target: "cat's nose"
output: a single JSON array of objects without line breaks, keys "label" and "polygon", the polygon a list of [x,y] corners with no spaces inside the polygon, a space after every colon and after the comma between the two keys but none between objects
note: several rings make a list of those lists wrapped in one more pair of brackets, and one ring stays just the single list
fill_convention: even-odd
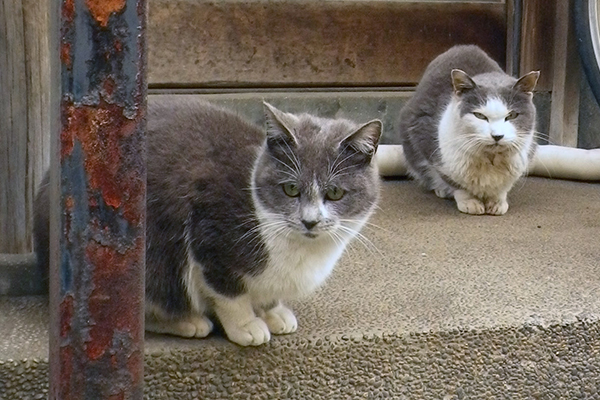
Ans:
[{"label": "cat's nose", "polygon": [[318,221],[315,221],[303,220],[301,221],[308,231],[315,227],[318,223]]},{"label": "cat's nose", "polygon": [[503,134],[493,134],[491,135],[493,139],[497,142],[501,140],[504,136]]}]

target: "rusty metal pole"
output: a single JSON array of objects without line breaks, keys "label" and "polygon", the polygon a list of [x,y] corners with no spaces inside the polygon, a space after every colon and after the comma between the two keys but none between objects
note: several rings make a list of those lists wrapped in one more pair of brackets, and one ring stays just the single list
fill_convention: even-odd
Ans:
[{"label": "rusty metal pole", "polygon": [[60,121],[54,121],[61,139],[56,139],[54,171],[51,181],[52,198],[50,296],[51,318],[50,347],[50,400],[90,399],[143,399],[143,379],[145,224],[145,181],[146,49],[145,40],[146,0],[60,0],[56,17],[54,51],[58,52],[55,92],[56,110],[60,109]]}]

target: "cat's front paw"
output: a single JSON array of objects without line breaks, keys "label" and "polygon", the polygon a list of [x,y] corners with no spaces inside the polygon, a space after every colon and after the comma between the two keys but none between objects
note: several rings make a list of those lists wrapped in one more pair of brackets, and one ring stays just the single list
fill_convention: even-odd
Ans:
[{"label": "cat's front paw", "polygon": [[483,203],[479,199],[473,198],[468,198],[470,199],[458,200],[456,201],[457,207],[461,212],[468,214],[476,215],[480,215],[485,214],[486,209]]},{"label": "cat's front paw", "polygon": [[213,323],[206,316],[200,315],[195,315],[184,319],[171,321],[165,320],[146,319],[146,330],[151,332],[167,334],[188,338],[203,338],[209,335],[213,328]]},{"label": "cat's front paw", "polygon": [[234,326],[226,327],[225,329],[227,337],[233,342],[242,346],[258,346],[267,342],[270,340],[270,332],[266,323],[260,317],[256,317],[241,326]]},{"label": "cat's front paw", "polygon": [[298,326],[296,318],[292,311],[280,303],[279,305],[270,309],[265,312],[263,317],[271,333],[276,334],[287,334],[295,332]]},{"label": "cat's front paw", "polygon": [[440,188],[434,189],[434,192],[436,196],[442,199],[449,199],[453,197],[453,191],[452,189],[448,187],[449,188]]},{"label": "cat's front paw", "polygon": [[486,214],[495,215],[504,215],[508,210],[509,206],[507,201],[503,199],[501,200],[495,201],[491,201],[487,202],[485,206],[485,210]]}]

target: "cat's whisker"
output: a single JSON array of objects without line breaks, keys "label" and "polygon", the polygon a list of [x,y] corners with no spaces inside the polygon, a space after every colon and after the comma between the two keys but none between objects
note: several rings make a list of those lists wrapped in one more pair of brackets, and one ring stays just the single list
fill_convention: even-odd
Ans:
[{"label": "cat's whisker", "polygon": [[292,163],[294,165],[295,171],[299,176],[302,168],[301,169],[301,164],[297,157],[295,153],[290,147],[287,141],[284,141],[288,151],[285,151],[285,153],[288,157],[288,158]]},{"label": "cat's whisker", "polygon": [[348,146],[346,146],[338,155],[335,160],[332,167],[330,168],[329,175],[329,179],[330,181],[334,179],[339,176],[339,173],[350,168],[354,168],[355,166],[356,165],[351,165],[343,168],[340,170],[336,169],[341,165],[347,160],[353,156],[353,154],[350,154],[343,159],[339,161],[338,161],[340,156],[343,152]]},{"label": "cat's whisker", "polygon": [[552,178],[552,174],[551,174],[550,170],[546,164],[542,159],[541,157],[537,159],[537,162],[539,162],[545,170],[548,177],[551,178]]},{"label": "cat's whisker", "polygon": [[480,148],[482,144],[480,139],[477,137],[473,135],[474,136],[470,136],[462,143],[459,146],[455,151],[459,153],[471,154],[475,152]]},{"label": "cat's whisker", "polygon": [[[258,235],[254,235],[262,231],[270,231],[274,228],[276,228],[282,225],[286,225],[285,221],[272,220],[267,221],[258,221],[258,225],[253,227],[235,241],[235,244],[238,244],[250,236],[254,240],[258,240]],[[251,217],[250,219],[237,226],[238,228],[251,222],[257,218]]]},{"label": "cat's whisker", "polygon": [[[379,230],[387,233],[391,233],[391,231],[373,223],[368,221],[364,222],[363,221],[364,228],[369,229],[375,231],[375,230]],[[353,223],[357,224],[361,222],[361,220],[353,219],[340,219],[340,222]]]},{"label": "cat's whisker", "polygon": [[381,253],[377,247],[373,243],[373,242],[361,233],[356,230],[351,228],[344,225],[339,225],[339,229],[351,235],[353,235],[355,240],[363,245],[367,250],[371,251],[375,250],[379,254],[381,255]]},{"label": "cat's whisker", "polygon": [[346,145],[343,149],[339,151],[337,156],[333,163],[332,167],[332,171],[334,170],[340,165],[347,160],[353,156],[353,153],[351,153],[341,160],[339,160],[340,157],[349,146],[350,145]]},{"label": "cat's whisker", "polygon": [[333,231],[327,231],[328,236],[329,235],[336,245],[337,246],[343,247],[344,244],[342,239],[337,232]]},{"label": "cat's whisker", "polygon": [[296,178],[300,175],[299,174],[298,170],[294,169],[293,167],[282,161],[277,158],[274,157],[272,158],[290,170],[290,172],[282,171],[281,172],[285,173],[290,175],[291,177]]},{"label": "cat's whisker", "polygon": [[347,175],[350,172],[343,172],[345,171],[356,168],[353,164],[352,166],[348,166],[341,169],[337,170],[332,174],[329,176],[328,180],[331,181],[341,176]]}]

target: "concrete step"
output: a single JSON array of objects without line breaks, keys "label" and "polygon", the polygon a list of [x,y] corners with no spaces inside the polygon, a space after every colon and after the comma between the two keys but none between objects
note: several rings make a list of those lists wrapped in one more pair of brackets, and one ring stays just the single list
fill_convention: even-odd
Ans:
[{"label": "concrete step", "polygon": [[[337,267],[330,281],[313,298],[293,304],[300,326],[297,333],[273,338],[269,344],[256,348],[241,348],[216,335],[204,340],[187,340],[148,334],[146,344],[146,399],[154,399],[446,399],[600,399],[600,185],[527,177],[515,187],[509,198],[511,208],[504,217],[460,215],[452,202],[441,200],[419,189],[412,181],[392,180],[384,182],[381,206],[364,233],[368,244],[355,243]],[[42,297],[11,297],[0,300],[0,399],[43,399],[47,390],[47,307]]]}]

